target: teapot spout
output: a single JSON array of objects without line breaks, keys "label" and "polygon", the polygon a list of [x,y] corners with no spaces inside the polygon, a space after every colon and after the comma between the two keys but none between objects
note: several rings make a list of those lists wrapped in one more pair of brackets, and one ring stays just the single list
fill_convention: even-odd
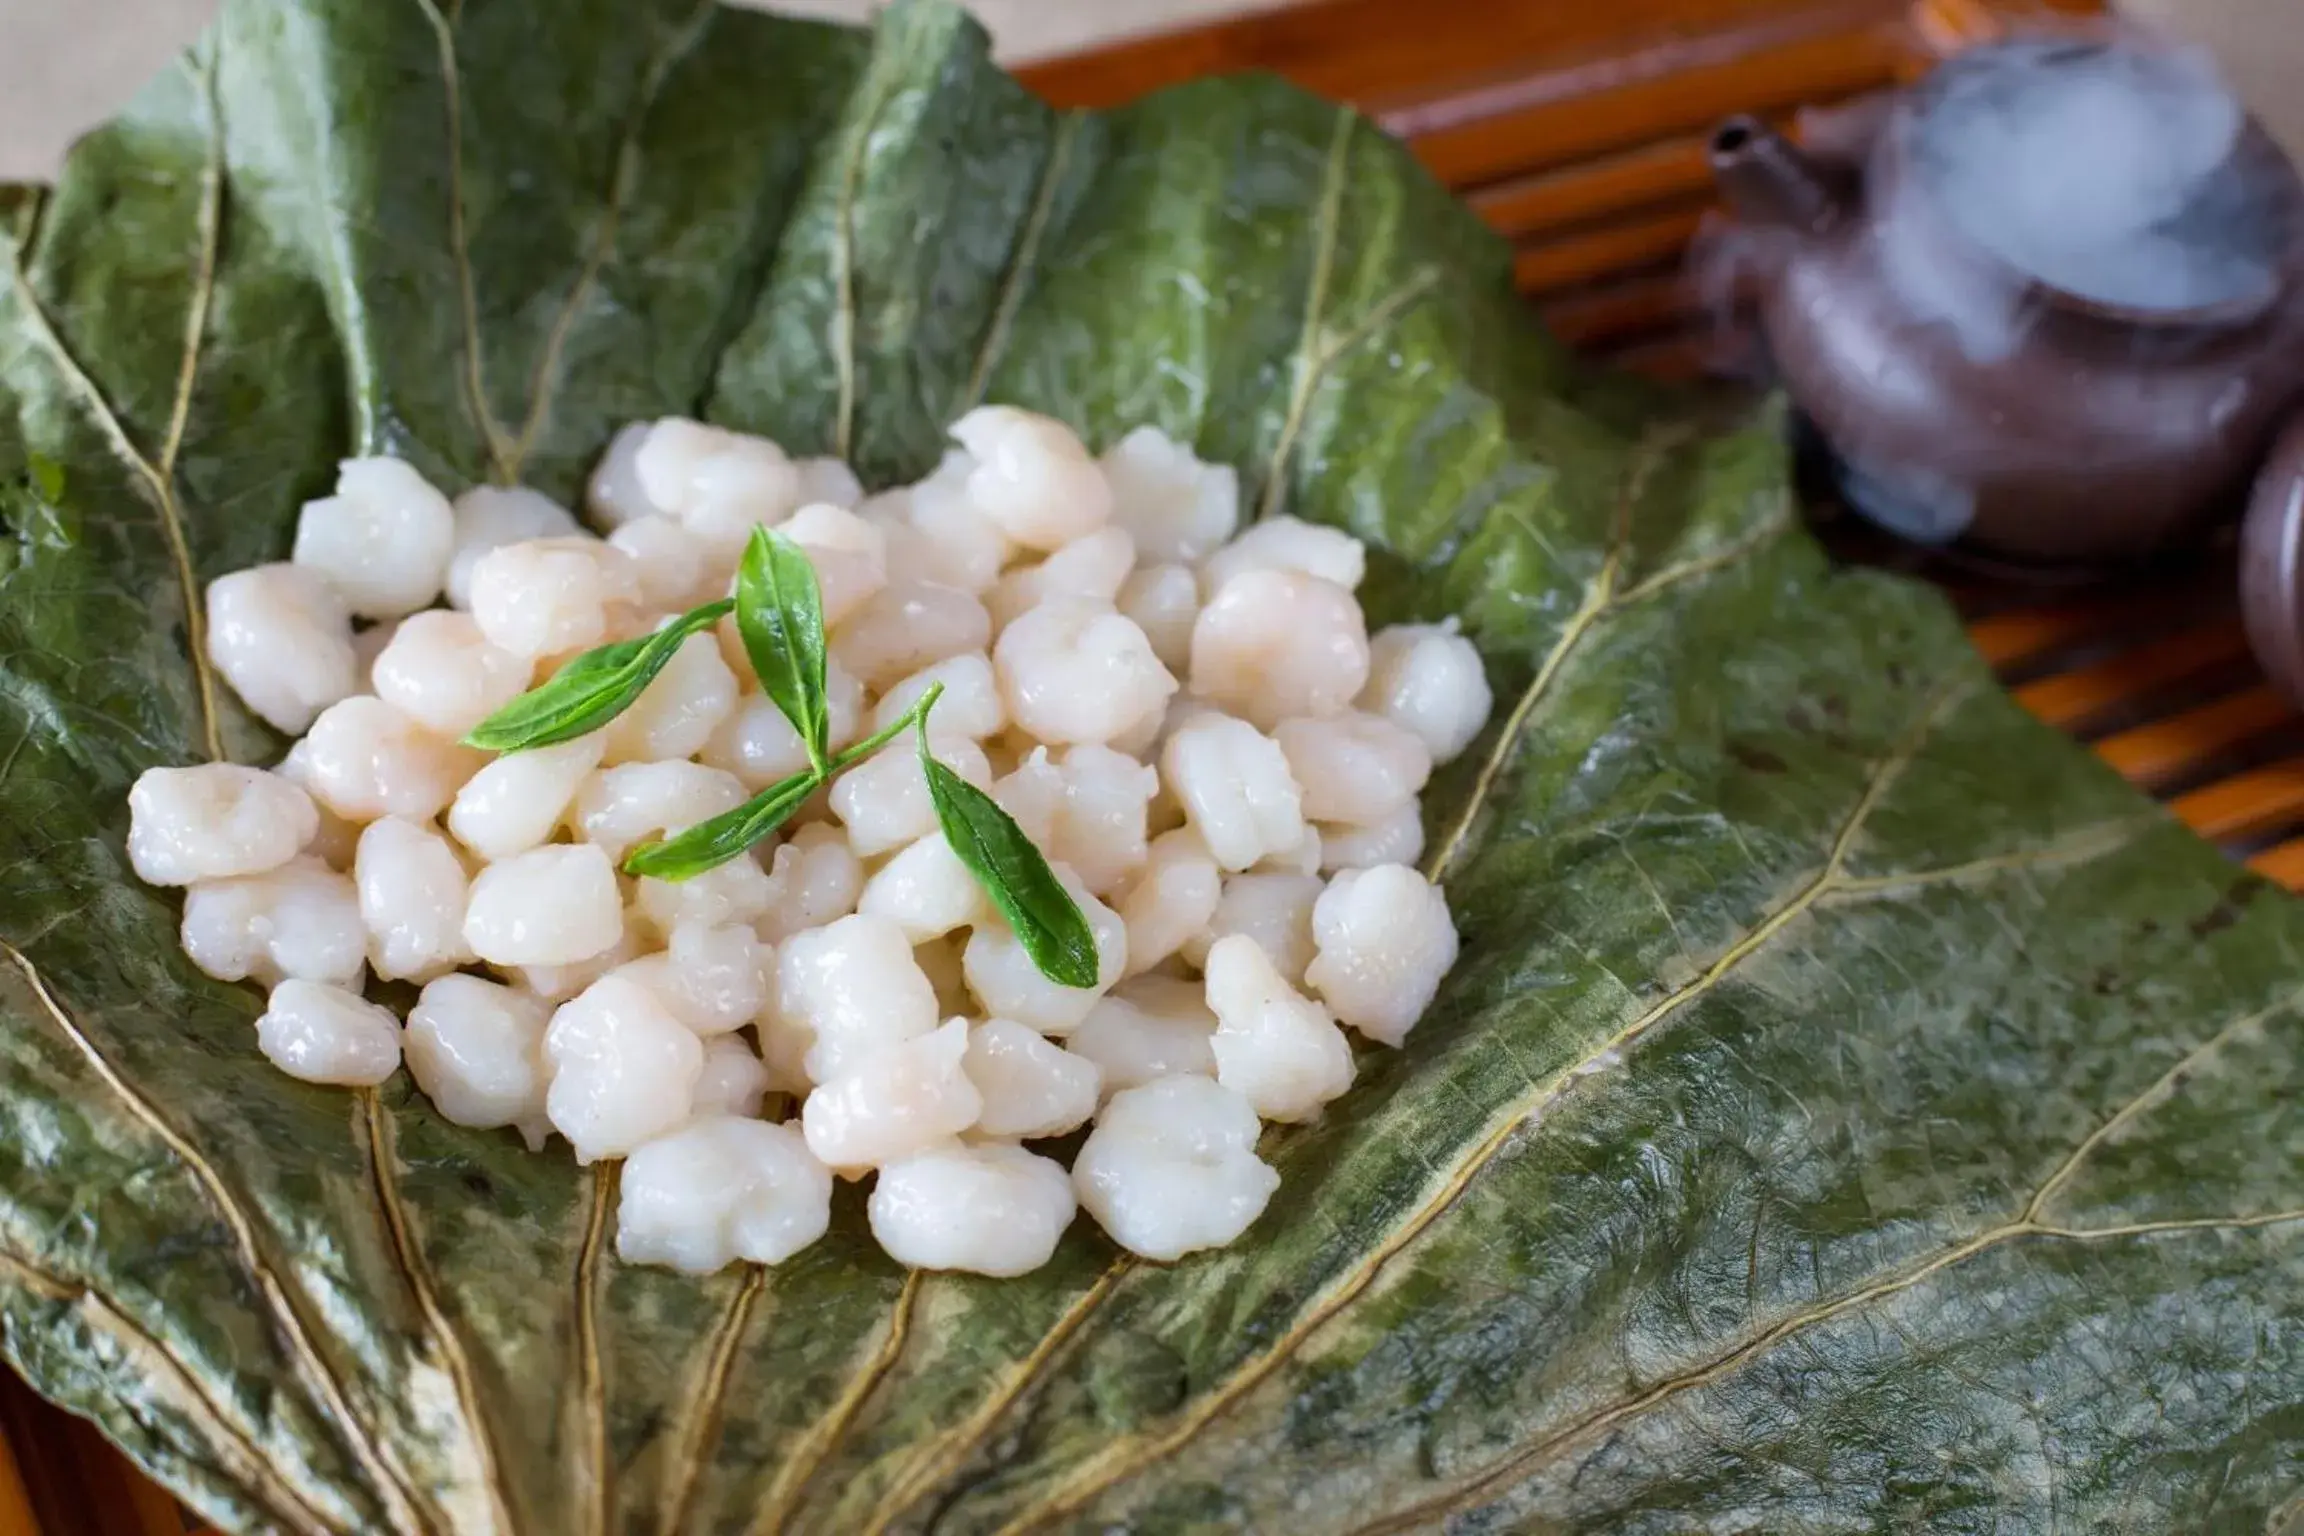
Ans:
[{"label": "teapot spout", "polygon": [[1754,117],[1736,116],[1720,124],[1710,143],[1710,165],[1716,182],[1737,217],[1752,224],[1800,234],[1819,234],[1830,228],[1842,210],[1845,195],[1834,177],[1791,141]]}]

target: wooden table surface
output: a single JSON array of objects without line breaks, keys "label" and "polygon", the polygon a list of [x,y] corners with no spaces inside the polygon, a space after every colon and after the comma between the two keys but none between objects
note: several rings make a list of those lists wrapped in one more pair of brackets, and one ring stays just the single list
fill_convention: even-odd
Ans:
[{"label": "wooden table surface", "polygon": [[[1685,378],[1703,369],[1713,342],[1680,274],[1684,245],[1713,206],[1703,147],[1710,124],[1738,110],[1789,123],[1801,108],[1836,104],[1911,79],[1938,57],[2043,13],[1991,0],[1316,0],[1271,12],[1028,67],[1023,78],[1059,105],[1104,106],[1197,75],[1262,67],[1363,107],[1514,243],[1520,287],[1560,334],[1589,353],[1657,375]],[[1954,588],[1978,647],[2032,712],[2091,744],[2117,770],[2251,867],[2293,889],[2304,886],[2304,719],[2261,680],[2239,630],[2229,561],[2210,556],[2198,569],[2151,589],[2054,600],[1971,585]],[[197,1525],[128,1467],[88,1425],[55,1412],[0,1372],[0,1536],[179,1536]],[[2084,0],[2067,0],[2059,12],[2093,10]]]}]

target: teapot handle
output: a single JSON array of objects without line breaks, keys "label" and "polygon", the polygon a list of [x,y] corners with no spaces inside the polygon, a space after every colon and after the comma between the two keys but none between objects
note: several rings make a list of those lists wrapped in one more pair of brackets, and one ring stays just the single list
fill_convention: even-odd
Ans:
[{"label": "teapot handle", "polygon": [[2250,645],[2271,681],[2292,701],[2304,706],[2304,414],[2286,424],[2258,473],[2242,523],[2240,546],[2240,604]]}]

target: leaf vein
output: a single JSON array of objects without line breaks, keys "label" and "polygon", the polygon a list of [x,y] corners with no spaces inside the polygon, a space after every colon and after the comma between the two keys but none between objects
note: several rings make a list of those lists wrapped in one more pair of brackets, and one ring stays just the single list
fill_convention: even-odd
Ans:
[{"label": "leaf vein", "polygon": [[1042,1503],[1003,1526],[1002,1536],[1015,1536],[1082,1509],[1101,1493],[1174,1453],[1288,1360],[1312,1334],[1352,1304],[1386,1266],[1439,1218],[1524,1125],[1605,1060],[1720,985],[1736,968],[1817,903],[1833,886],[1873,812],[1923,747],[1936,725],[1968,692],[1966,680],[1957,680],[1931,698],[1901,742],[1873,768],[1853,809],[1842,822],[1820,867],[1699,975],[1654,1002],[1571,1063],[1554,1071],[1493,1115],[1488,1132],[1424,1200],[1359,1262],[1343,1273],[1259,1355],[1213,1389],[1167,1431],[1144,1444],[1116,1446],[1088,1460],[1083,1472]]},{"label": "leaf vein", "polygon": [[676,1536],[686,1524],[705,1461],[717,1443],[721,1417],[741,1338],[752,1310],[766,1286],[767,1266],[752,1264],[714,1332],[700,1384],[691,1395],[691,1407],[685,1419],[672,1495],[667,1501],[661,1530],[668,1536]]},{"label": "leaf vein", "polygon": [[389,1120],[378,1090],[372,1087],[359,1092],[367,1129],[366,1149],[370,1162],[374,1197],[384,1222],[393,1258],[422,1315],[430,1347],[438,1353],[450,1376],[488,1499],[494,1530],[508,1534],[518,1530],[511,1514],[471,1362],[432,1285],[428,1266],[415,1240],[397,1185],[397,1155]]},{"label": "leaf vein", "polygon": [[314,1344],[309,1324],[257,1241],[253,1220],[217,1169],[117,1070],[71,1017],[32,962],[13,945],[0,940],[0,951],[19,970],[51,1021],[80,1052],[107,1087],[137,1121],[145,1125],[192,1174],[230,1230],[241,1257],[304,1375],[402,1531],[428,1530],[415,1514],[413,1491],[383,1447],[349,1405],[342,1382]]},{"label": "leaf vein", "polygon": [[559,374],[560,359],[583,307],[608,262],[624,212],[639,183],[639,138],[671,73],[694,51],[719,8],[717,0],[702,0],[688,18],[670,34],[645,69],[639,100],[620,131],[610,183],[589,252],[555,318],[537,362],[529,393],[529,405],[503,470],[506,483],[517,483],[537,437],[549,417]]},{"label": "leaf vein", "polygon": [[595,1166],[592,1179],[593,1197],[576,1265],[573,1309],[578,1345],[578,1393],[584,1433],[582,1478],[586,1485],[590,1536],[608,1536],[613,1498],[614,1467],[609,1454],[606,1393],[598,1314],[599,1271],[609,1218],[615,1202],[621,1164],[609,1160]]},{"label": "leaf vein", "polygon": [[1077,109],[1060,114],[1042,176],[983,341],[951,416],[956,418],[980,403],[992,371],[1004,350],[1036,262],[1038,248],[1045,234],[1077,134],[1086,116]]},{"label": "leaf vein", "polygon": [[256,1444],[202,1385],[197,1374],[159,1338],[129,1316],[117,1303],[91,1285],[51,1274],[16,1252],[0,1247],[0,1273],[53,1304],[72,1307],[86,1314],[92,1326],[114,1338],[127,1351],[160,1372],[213,1423],[213,1443],[228,1449],[228,1457],[239,1464],[230,1471],[245,1498],[286,1527],[305,1532],[339,1532],[348,1528],[318,1512],[284,1479],[277,1474]]},{"label": "leaf vein", "polygon": [[908,1344],[917,1297],[927,1271],[911,1270],[906,1277],[892,1305],[887,1333],[865,1367],[852,1375],[832,1409],[790,1460],[783,1466],[763,1502],[763,1510],[751,1529],[759,1536],[772,1536],[783,1531],[792,1513],[799,1507],[810,1483],[845,1438],[868,1398],[892,1369]]}]

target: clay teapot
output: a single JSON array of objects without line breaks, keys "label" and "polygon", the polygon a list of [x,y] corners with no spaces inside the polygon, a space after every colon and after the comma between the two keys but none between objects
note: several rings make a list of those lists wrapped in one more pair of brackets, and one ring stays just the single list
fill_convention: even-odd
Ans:
[{"label": "clay teapot", "polygon": [[2276,433],[2304,396],[2304,183],[2273,143],[2189,57],[2118,41],[2048,38],[1994,43],[1951,59],[1908,90],[1798,146],[1750,117],[1725,122],[1711,141],[1712,167],[1736,219],[1732,240],[1777,376],[1826,446],[1850,506],[1905,537],[2045,574],[2125,567],[2196,539],[2235,510]]}]

